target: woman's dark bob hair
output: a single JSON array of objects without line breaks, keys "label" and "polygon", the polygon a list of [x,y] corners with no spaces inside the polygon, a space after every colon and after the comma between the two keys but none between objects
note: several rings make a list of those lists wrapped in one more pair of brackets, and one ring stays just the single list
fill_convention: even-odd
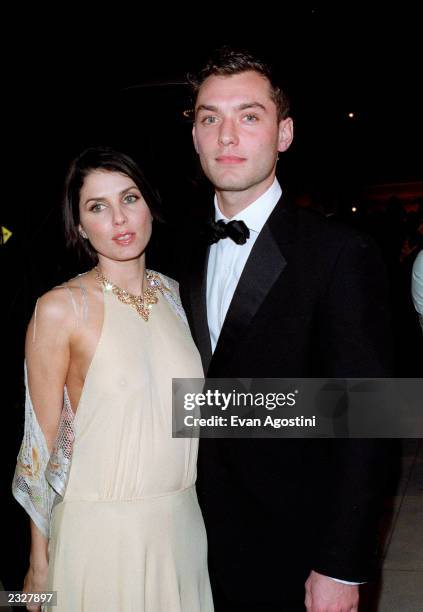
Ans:
[{"label": "woman's dark bob hair", "polygon": [[91,172],[100,170],[121,173],[132,179],[142,195],[154,219],[161,221],[160,206],[160,196],[147,180],[135,161],[126,154],[108,147],[93,147],[85,150],[72,161],[66,177],[63,206],[63,212],[66,243],[68,247],[75,250],[82,259],[87,258],[94,264],[98,262],[98,257],[88,240],[84,239],[79,232],[80,216],[79,212],[80,192],[85,179]]}]

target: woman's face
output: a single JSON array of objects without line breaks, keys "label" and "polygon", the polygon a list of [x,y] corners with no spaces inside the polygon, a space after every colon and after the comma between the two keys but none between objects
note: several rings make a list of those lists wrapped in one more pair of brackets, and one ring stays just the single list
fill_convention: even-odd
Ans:
[{"label": "woman's face", "polygon": [[126,175],[115,171],[95,170],[86,176],[80,192],[80,222],[79,229],[83,237],[87,237],[95,251],[100,255],[116,261],[124,261],[137,258],[143,253],[151,237],[152,225],[152,216],[148,207],[134,181]]}]

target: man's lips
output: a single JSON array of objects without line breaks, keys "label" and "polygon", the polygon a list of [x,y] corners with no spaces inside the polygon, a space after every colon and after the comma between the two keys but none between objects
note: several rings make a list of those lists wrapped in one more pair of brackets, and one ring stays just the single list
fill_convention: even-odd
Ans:
[{"label": "man's lips", "polygon": [[222,155],[215,158],[218,163],[225,164],[240,164],[246,161],[246,158],[241,157],[237,156],[227,155]]}]

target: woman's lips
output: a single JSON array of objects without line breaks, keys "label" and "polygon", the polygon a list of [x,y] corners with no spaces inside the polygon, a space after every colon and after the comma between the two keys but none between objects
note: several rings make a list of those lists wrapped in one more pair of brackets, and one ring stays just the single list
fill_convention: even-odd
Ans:
[{"label": "woman's lips", "polygon": [[114,237],[113,236],[113,241],[117,244],[121,246],[126,246],[130,244],[134,241],[135,237],[135,233],[128,232],[126,233],[120,234]]}]

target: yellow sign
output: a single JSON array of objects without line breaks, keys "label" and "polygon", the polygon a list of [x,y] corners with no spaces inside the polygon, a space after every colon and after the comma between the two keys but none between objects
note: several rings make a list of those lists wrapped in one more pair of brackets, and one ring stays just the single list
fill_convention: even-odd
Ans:
[{"label": "yellow sign", "polygon": [[5,244],[12,235],[12,232],[5,227],[3,226],[1,227],[2,235],[2,244]]}]

